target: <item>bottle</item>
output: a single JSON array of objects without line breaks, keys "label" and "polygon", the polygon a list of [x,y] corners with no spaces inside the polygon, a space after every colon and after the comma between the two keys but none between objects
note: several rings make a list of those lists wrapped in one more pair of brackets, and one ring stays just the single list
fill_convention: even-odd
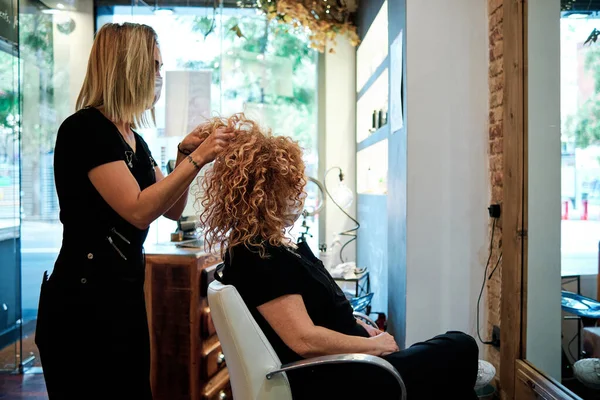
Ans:
[{"label": "bottle", "polygon": [[376,109],[373,111],[372,120],[372,130],[373,132],[379,128],[379,119],[378,117],[379,115]]},{"label": "bottle", "polygon": [[323,243],[319,245],[319,258],[322,263],[323,263],[324,267],[328,270],[330,269],[331,259],[331,253],[329,249],[328,251],[327,244]]}]

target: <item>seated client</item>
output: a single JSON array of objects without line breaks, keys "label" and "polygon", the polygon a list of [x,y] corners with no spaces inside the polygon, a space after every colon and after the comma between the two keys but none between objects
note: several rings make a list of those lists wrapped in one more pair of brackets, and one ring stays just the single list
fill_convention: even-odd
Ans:
[{"label": "seated client", "polygon": [[[234,285],[282,362],[287,363],[309,357],[346,353],[364,353],[383,357],[395,367],[404,379],[409,399],[458,398],[462,400],[477,399],[474,389],[478,371],[478,346],[473,338],[461,332],[448,332],[401,351],[391,335],[368,326],[354,317],[352,308],[344,294],[320,261],[305,243],[296,244],[288,238],[287,232],[301,213],[304,204],[306,178],[302,151],[298,144],[289,138],[272,136],[241,114],[226,120],[213,120],[210,125],[228,125],[235,128],[236,136],[217,158],[212,168],[205,173],[200,199],[204,209],[199,218],[205,231],[207,243],[211,248],[220,247],[224,261],[221,278],[223,283]],[[379,393],[392,393],[392,381],[379,378],[384,372],[371,367],[357,373],[359,366],[334,366],[312,371],[295,371],[288,374],[295,398],[383,398]],[[309,374],[313,387],[305,385]]]}]

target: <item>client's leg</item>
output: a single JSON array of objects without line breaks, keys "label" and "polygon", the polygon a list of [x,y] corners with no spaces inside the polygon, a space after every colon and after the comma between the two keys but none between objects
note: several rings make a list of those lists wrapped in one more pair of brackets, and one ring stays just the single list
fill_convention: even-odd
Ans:
[{"label": "client's leg", "polygon": [[427,399],[432,398],[446,398],[443,396],[450,396],[463,399],[477,399],[474,388],[476,382],[478,369],[478,347],[476,342],[472,337],[461,332],[447,332],[446,334],[437,336],[427,341],[414,344],[409,348],[384,357],[396,368],[401,375],[407,388],[408,398]]},{"label": "client's leg", "polygon": [[[461,332],[449,332],[424,342],[415,344],[409,348],[383,357],[399,371],[407,388],[408,399],[425,400],[452,398],[463,400],[474,400],[478,398],[474,390],[478,369],[478,346],[473,338]],[[364,364],[339,364],[319,367],[313,370],[294,371],[288,374],[292,387],[294,399],[318,400],[341,399],[351,400],[380,399],[398,399],[397,384],[393,378],[378,368]]]}]

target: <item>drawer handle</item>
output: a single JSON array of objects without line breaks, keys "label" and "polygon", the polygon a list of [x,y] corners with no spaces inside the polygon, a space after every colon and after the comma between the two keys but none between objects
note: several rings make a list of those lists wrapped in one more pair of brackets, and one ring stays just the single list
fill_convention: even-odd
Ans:
[{"label": "drawer handle", "polygon": [[216,361],[219,366],[225,362],[225,355],[221,352],[220,352],[217,357],[217,361]]},{"label": "drawer handle", "polygon": [[222,391],[219,392],[218,399],[221,400],[226,400],[228,397],[226,392],[222,390]]}]

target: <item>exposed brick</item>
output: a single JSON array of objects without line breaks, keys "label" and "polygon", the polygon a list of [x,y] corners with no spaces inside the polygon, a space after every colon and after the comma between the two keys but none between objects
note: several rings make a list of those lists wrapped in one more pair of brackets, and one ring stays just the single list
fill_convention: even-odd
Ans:
[{"label": "exposed brick", "polygon": [[503,58],[499,58],[489,63],[491,64],[489,66],[489,71],[490,77],[493,77],[498,75],[502,73],[504,69],[503,62]]},{"label": "exposed brick", "polygon": [[501,154],[503,151],[503,138],[499,137],[492,141],[491,140],[490,149],[490,154]]},{"label": "exposed brick", "polygon": [[502,6],[503,0],[488,0],[488,13],[492,13],[493,12]]},{"label": "exposed brick", "polygon": [[494,76],[489,78],[489,89],[490,93],[503,92],[504,80],[503,72]]},{"label": "exposed brick", "polygon": [[503,91],[497,91],[495,92],[490,94],[490,100],[489,104],[490,108],[492,108],[502,106],[503,102]]},{"label": "exposed brick", "polygon": [[495,60],[503,56],[503,51],[504,47],[503,42],[502,40],[498,40],[491,49],[491,53],[492,57],[489,59],[494,60]]},{"label": "exposed brick", "polygon": [[[503,199],[503,132],[504,72],[503,57],[504,53],[503,32],[503,0],[488,0],[488,11],[489,67],[488,71],[489,99],[488,139],[489,147],[488,157],[490,188],[490,203],[501,203]],[[492,326],[500,326],[502,262],[500,262],[497,269],[491,279],[486,282],[486,298],[487,324],[481,333],[483,338],[491,338]],[[492,246],[493,250],[489,268],[489,273],[495,266],[502,247],[502,227],[501,220],[496,222]],[[487,345],[486,359],[494,365],[498,372],[500,368],[500,355],[499,350]],[[498,373],[495,383],[498,388]],[[490,222],[489,231],[490,236],[492,227]]]},{"label": "exposed brick", "polygon": [[503,132],[503,125],[502,121],[500,121],[490,125],[489,130],[489,139],[492,140],[501,137]]},{"label": "exposed brick", "polygon": [[499,122],[503,120],[503,109],[501,106],[497,106],[492,109],[490,109],[489,114],[489,122],[490,124],[494,124]]}]

